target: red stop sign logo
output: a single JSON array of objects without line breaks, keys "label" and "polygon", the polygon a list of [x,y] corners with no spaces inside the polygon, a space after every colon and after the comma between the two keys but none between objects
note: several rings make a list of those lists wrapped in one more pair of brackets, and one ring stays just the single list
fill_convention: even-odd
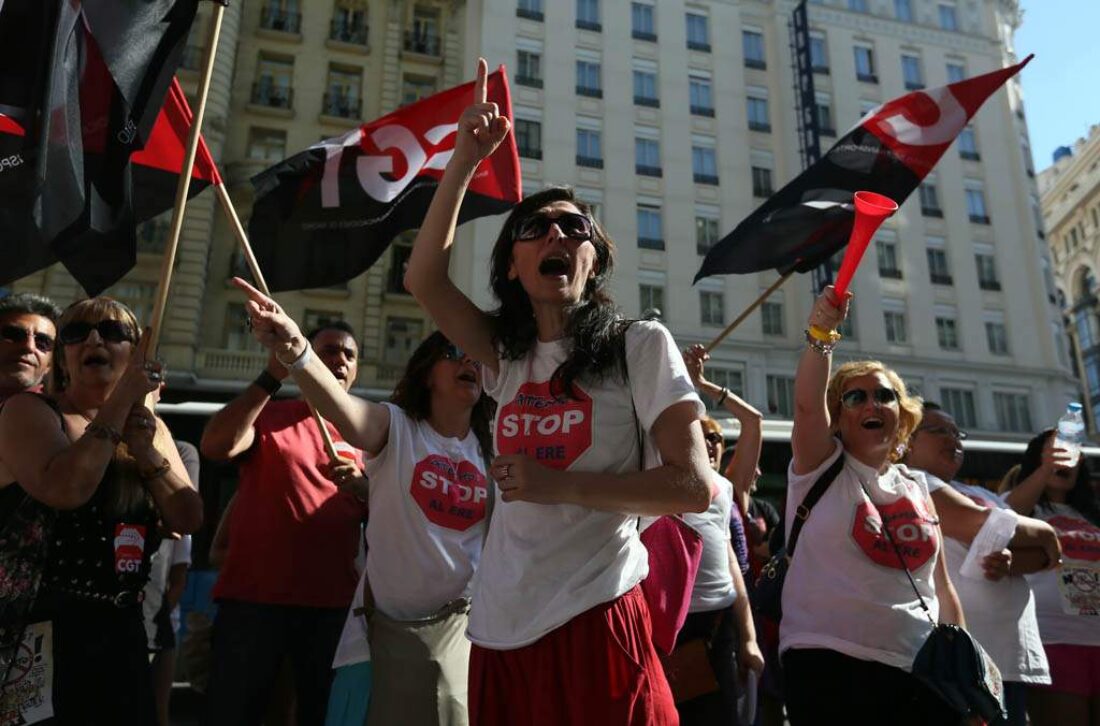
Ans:
[{"label": "red stop sign logo", "polygon": [[464,460],[457,463],[442,455],[433,454],[420,461],[414,469],[410,490],[412,497],[430,521],[437,525],[458,531],[464,531],[484,520],[487,491],[485,476],[471,463]]},{"label": "red stop sign logo", "polygon": [[1095,561],[1100,560],[1100,529],[1085,520],[1067,516],[1059,515],[1047,520],[1050,525],[1055,528],[1063,550],[1064,557],[1068,559]]},{"label": "red stop sign logo", "polygon": [[852,531],[853,538],[865,555],[877,564],[901,570],[902,565],[894,548],[882,533],[883,518],[892,538],[910,570],[914,570],[924,565],[934,555],[937,544],[937,531],[935,522],[913,500],[904,497],[892,503],[884,505],[874,505],[865,500],[858,505]]},{"label": "red stop sign logo", "polygon": [[592,443],[592,400],[577,384],[573,386],[575,398],[558,399],[551,394],[549,381],[541,383],[527,382],[521,386],[512,400],[503,406],[497,419],[496,438],[499,454],[523,454],[550,468],[564,470],[589,449]]}]

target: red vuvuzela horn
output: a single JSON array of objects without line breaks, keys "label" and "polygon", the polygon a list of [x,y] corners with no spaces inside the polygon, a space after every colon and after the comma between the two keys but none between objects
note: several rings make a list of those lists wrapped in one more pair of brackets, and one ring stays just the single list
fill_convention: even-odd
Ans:
[{"label": "red vuvuzela horn", "polygon": [[843,261],[835,283],[835,290],[838,300],[842,300],[871,239],[883,221],[898,210],[898,204],[888,197],[870,191],[857,191],[854,197],[856,216]]}]

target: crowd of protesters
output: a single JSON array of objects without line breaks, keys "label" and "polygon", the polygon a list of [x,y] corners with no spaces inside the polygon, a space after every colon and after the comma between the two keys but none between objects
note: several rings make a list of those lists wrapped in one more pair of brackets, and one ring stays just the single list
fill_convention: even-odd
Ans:
[{"label": "crowd of protesters", "polygon": [[[953,724],[974,722],[915,664],[941,624],[966,628],[997,666],[987,680],[1005,707],[989,723],[1100,726],[1100,616],[1085,595],[1096,586],[1100,511],[1084,462],[1071,462],[1048,429],[1035,437],[999,492],[959,482],[965,434],[945,409],[910,395],[902,377],[877,360],[831,365],[851,299],[827,287],[814,303],[795,380],[795,408],[784,515],[755,495],[763,437],[761,412],[706,377],[707,352],[699,345],[680,351],[663,324],[621,317],[610,295],[615,246],[572,190],[552,187],[523,199],[506,218],[490,258],[494,310],[482,311],[449,279],[448,261],[462,199],[476,168],[510,132],[509,123],[485,97],[482,61],[474,103],[461,118],[456,144],[414,245],[404,283],[439,326],[413,353],[390,400],[379,404],[353,396],[360,346],[351,327],[338,322],[305,332],[277,303],[243,281],[250,329],[270,355],[265,370],[206,424],[201,455],[237,465],[240,482],[215,534],[210,557],[220,565],[203,724],[547,724]],[[152,409],[164,376],[132,311],[107,297],[82,300],[62,311],[44,298],[20,293],[0,302],[0,713],[55,724],[166,724],[190,534],[203,524],[196,451],[175,441]],[[780,619],[757,603],[779,562],[785,566]],[[736,446],[727,458],[724,427],[705,413],[704,398],[738,424]],[[290,376],[303,398],[274,399]]]}]

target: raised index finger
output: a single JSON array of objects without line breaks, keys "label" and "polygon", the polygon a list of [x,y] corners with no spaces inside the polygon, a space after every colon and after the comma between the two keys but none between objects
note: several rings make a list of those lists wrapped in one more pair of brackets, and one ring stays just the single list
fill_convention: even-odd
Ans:
[{"label": "raised index finger", "polygon": [[486,103],[487,98],[487,61],[483,58],[479,58],[478,61],[477,73],[474,92],[474,104]]},{"label": "raised index finger", "polygon": [[275,302],[271,298],[240,277],[234,277],[231,282],[248,295],[248,297],[258,304],[266,304]]},{"label": "raised index finger", "polygon": [[142,331],[139,342],[133,351],[132,356],[135,363],[139,365],[144,364],[148,357],[148,349],[152,339],[150,327],[145,327]]}]

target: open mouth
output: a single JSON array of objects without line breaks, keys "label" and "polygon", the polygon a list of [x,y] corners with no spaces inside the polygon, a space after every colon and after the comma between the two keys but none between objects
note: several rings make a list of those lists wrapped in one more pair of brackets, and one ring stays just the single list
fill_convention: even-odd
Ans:
[{"label": "open mouth", "polygon": [[464,372],[458,375],[458,380],[465,382],[471,383],[476,385],[478,383],[476,374],[472,372]]},{"label": "open mouth", "polygon": [[110,362],[107,356],[97,353],[91,353],[82,360],[82,365],[91,367],[108,366]]},{"label": "open mouth", "polygon": [[884,427],[884,423],[881,419],[872,417],[864,420],[861,423],[862,428],[869,430],[880,430]]},{"label": "open mouth", "polygon": [[1072,470],[1070,469],[1056,469],[1054,473],[1057,477],[1068,480],[1071,476]]},{"label": "open mouth", "polygon": [[540,275],[553,276],[568,276],[570,271],[569,259],[565,256],[556,254],[547,257],[541,261],[538,268]]}]

